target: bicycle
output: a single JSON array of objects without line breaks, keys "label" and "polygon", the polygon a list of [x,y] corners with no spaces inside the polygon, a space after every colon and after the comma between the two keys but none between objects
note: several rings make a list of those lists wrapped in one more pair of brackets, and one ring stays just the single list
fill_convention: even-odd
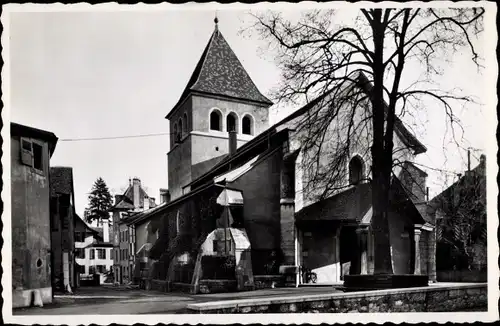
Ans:
[{"label": "bicycle", "polygon": [[317,274],[310,269],[306,268],[307,267],[302,266],[302,278],[305,284],[306,283],[311,283],[309,282],[316,283],[317,281]]}]

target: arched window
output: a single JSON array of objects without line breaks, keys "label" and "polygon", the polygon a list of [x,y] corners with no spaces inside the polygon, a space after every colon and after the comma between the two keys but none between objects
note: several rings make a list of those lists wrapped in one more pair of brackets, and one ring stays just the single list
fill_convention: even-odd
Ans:
[{"label": "arched window", "polygon": [[186,135],[188,131],[188,122],[187,113],[184,113],[183,117],[184,121],[184,127],[183,131]]},{"label": "arched window", "polygon": [[222,116],[219,110],[213,110],[210,115],[210,130],[213,130],[222,131]]},{"label": "arched window", "polygon": [[177,136],[179,140],[182,138],[183,128],[183,120],[181,119],[179,119],[178,125],[179,123],[178,129],[179,127],[178,132],[178,136]]},{"label": "arched window", "polygon": [[247,115],[243,117],[242,122],[242,132],[243,134],[252,135],[252,120],[251,116]]},{"label": "arched window", "polygon": [[173,135],[174,143],[178,142],[177,141],[178,129],[177,124],[174,124],[173,133]]},{"label": "arched window", "polygon": [[230,113],[229,113],[226,119],[226,123],[227,131],[238,131],[237,126],[237,116],[232,112]]},{"label": "arched window", "polygon": [[349,164],[349,183],[352,184],[357,184],[363,180],[364,178],[364,163],[360,156],[354,156],[351,160]]}]

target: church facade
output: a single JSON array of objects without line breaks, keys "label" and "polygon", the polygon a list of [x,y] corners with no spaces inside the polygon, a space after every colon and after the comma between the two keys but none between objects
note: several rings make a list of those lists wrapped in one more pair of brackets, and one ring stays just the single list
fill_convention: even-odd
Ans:
[{"label": "church facade", "polygon": [[[253,289],[265,275],[288,275],[286,284],[296,286],[304,281],[300,276],[300,266],[316,272],[318,283],[340,283],[346,274],[372,274],[374,251],[371,230],[371,194],[369,145],[370,130],[360,132],[342,158],[345,163],[339,171],[335,190],[319,197],[321,183],[313,182],[318,187],[311,189],[310,148],[304,145],[304,129],[299,127],[313,110],[320,112],[329,98],[328,94],[321,96],[273,126],[269,126],[269,107],[273,104],[257,88],[220,32],[216,23],[215,29],[179,101],[167,115],[173,135],[168,160],[168,176],[171,201],[132,216],[128,223],[137,229],[142,228],[151,247],[148,252],[147,277],[168,283],[171,289],[184,286],[194,293],[210,291],[211,280],[223,278],[235,290]],[[425,152],[425,148],[409,131],[399,119],[395,131],[395,143],[400,163],[394,170],[391,186],[391,206],[389,214],[391,252],[394,272],[398,274],[422,274],[435,275],[433,238],[435,225],[425,216],[425,173],[411,163],[416,155]],[[341,121],[334,118],[328,127],[327,148],[334,148],[336,143],[345,142],[342,138]],[[358,75],[363,92],[369,93],[370,86],[363,75]],[[330,169],[326,155],[317,169]]]}]

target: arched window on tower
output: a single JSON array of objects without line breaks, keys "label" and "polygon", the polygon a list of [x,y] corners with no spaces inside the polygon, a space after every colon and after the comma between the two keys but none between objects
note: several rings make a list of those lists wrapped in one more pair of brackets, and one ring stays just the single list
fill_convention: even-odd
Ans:
[{"label": "arched window on tower", "polygon": [[188,133],[188,122],[187,113],[184,113],[183,117],[184,123],[183,128],[184,126],[183,130],[183,133],[186,134]]},{"label": "arched window on tower", "polygon": [[243,117],[242,122],[242,132],[243,134],[252,135],[252,117],[248,115],[247,115]]},{"label": "arched window on tower", "polygon": [[226,123],[227,131],[238,131],[237,120],[237,116],[232,112],[230,113],[229,113],[226,119]]},{"label": "arched window on tower", "polygon": [[364,163],[361,157],[357,156],[354,156],[349,163],[349,183],[352,184],[357,184],[359,183],[365,178],[364,173]]},{"label": "arched window on tower", "polygon": [[180,118],[178,124],[179,124],[178,129],[179,127],[178,131],[178,135],[177,135],[179,142],[182,138],[183,130],[183,122],[182,118]]},{"label": "arched window on tower", "polygon": [[177,124],[174,124],[173,130],[173,134],[172,134],[174,141],[174,143],[177,143],[177,140],[178,128]]},{"label": "arched window on tower", "polygon": [[222,116],[219,110],[213,110],[210,115],[210,130],[213,130],[222,131]]}]

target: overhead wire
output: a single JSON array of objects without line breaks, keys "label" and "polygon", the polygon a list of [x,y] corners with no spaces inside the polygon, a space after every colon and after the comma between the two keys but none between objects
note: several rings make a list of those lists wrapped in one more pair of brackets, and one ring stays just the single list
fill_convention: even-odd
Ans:
[{"label": "overhead wire", "polygon": [[134,138],[149,137],[160,136],[171,135],[175,133],[170,133],[164,132],[166,133],[157,133],[145,134],[129,135],[119,136],[101,137],[81,138],[65,138],[57,140],[59,141],[68,141],[66,142],[75,141],[87,141],[106,140],[121,139]]}]

